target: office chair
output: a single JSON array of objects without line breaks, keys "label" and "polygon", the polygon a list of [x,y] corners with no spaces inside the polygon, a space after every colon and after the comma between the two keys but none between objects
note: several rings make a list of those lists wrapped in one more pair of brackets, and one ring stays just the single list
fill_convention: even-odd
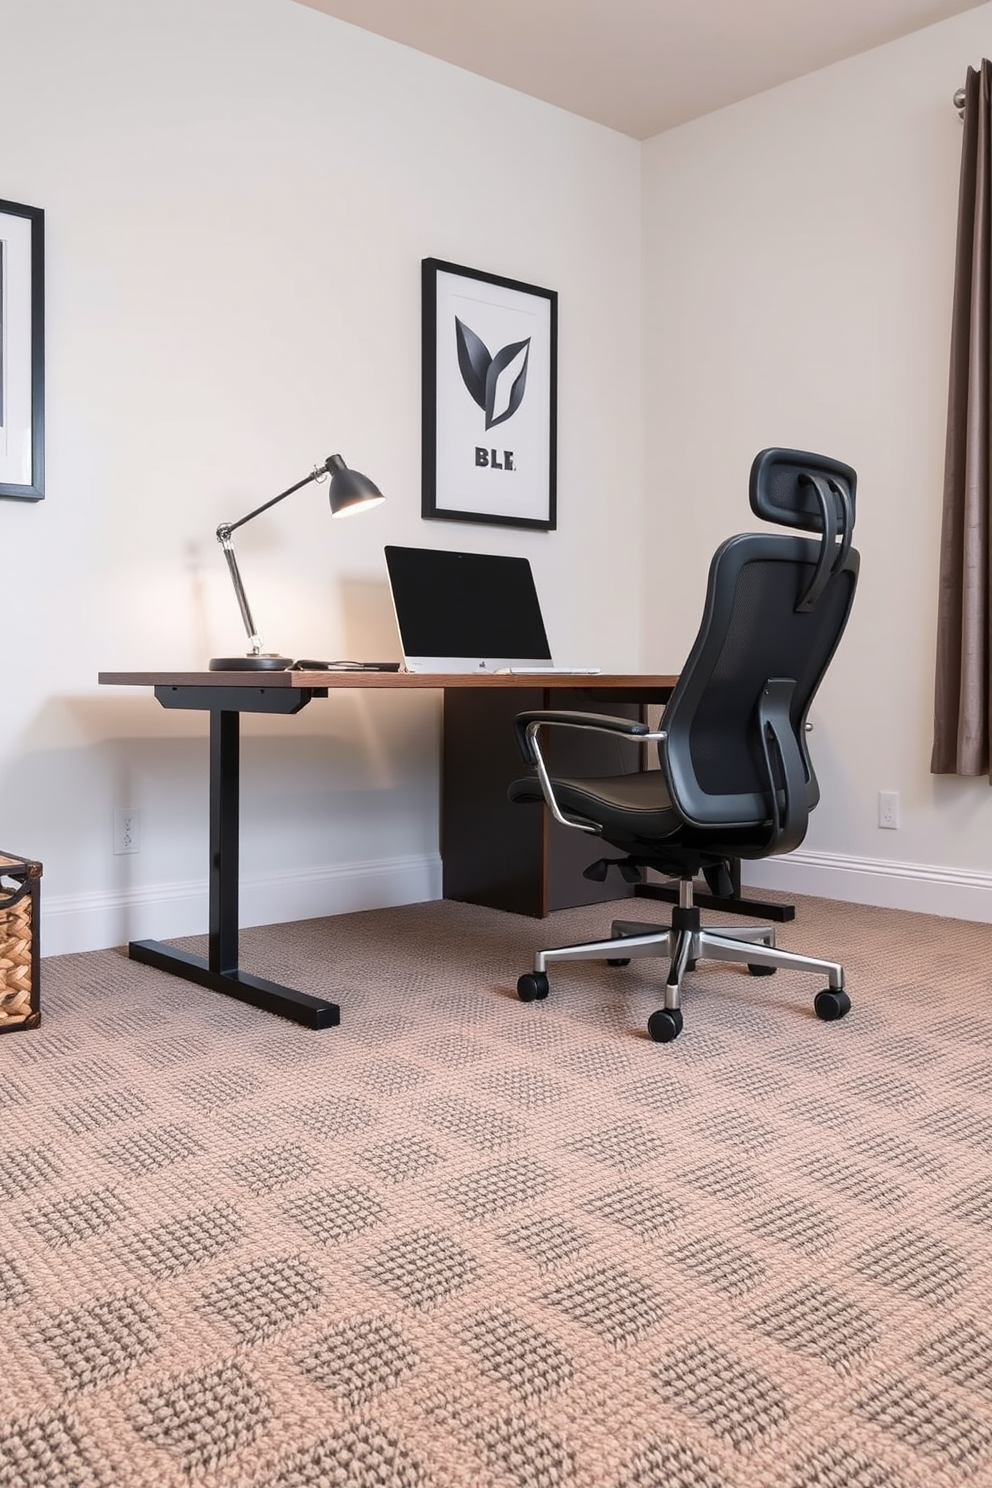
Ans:
[{"label": "office chair", "polygon": [[[679,902],[667,927],[618,919],[606,939],[536,952],[533,971],[518,978],[517,995],[525,1002],[548,996],[547,966],[558,961],[597,959],[622,967],[633,957],[669,957],[664,1003],[648,1020],[648,1033],[656,1042],[670,1042],[682,1031],[682,977],[704,958],[744,963],[752,975],[769,975],[781,968],[825,974],[830,985],[815,996],[814,1011],[824,1021],[842,1018],[851,1008],[841,964],[777,949],[772,926],[702,927],[692,882],[700,872],[713,893],[731,893],[730,862],[789,852],[801,843],[820,793],[807,748],[807,713],[848,621],[859,572],[859,555],[851,546],[855,515],[856,473],[834,458],[776,447],[760,452],[752,464],[749,489],[751,509],[764,520],[813,534],[749,533],[727,539],[712,557],[700,630],[656,731],[635,720],[582,712],[528,711],[515,719],[517,741],[531,773],[508,787],[511,802],[546,804],[556,821],[605,841],[624,856],[591,863],[586,876],[601,881],[613,866],[630,882],[650,868],[679,881]],[[545,758],[539,737],[558,728],[603,731],[641,746],[657,743],[660,768],[589,780],[555,776],[551,741]]]}]

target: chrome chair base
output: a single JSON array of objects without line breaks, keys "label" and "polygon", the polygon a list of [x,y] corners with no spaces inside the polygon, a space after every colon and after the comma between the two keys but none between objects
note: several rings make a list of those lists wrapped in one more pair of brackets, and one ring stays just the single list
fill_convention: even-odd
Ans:
[{"label": "chrome chair base", "polygon": [[827,976],[831,991],[844,990],[844,968],[838,963],[782,950],[775,945],[775,929],[764,926],[707,927],[696,930],[679,930],[636,922],[618,920],[613,922],[609,939],[536,952],[534,963],[534,972],[545,972],[549,963],[580,960],[624,961],[640,957],[668,957],[670,965],[665,988],[665,1008],[679,1008],[682,977],[699,960],[707,959],[740,963],[769,972],[786,969],[814,972]]},{"label": "chrome chair base", "polygon": [[516,988],[522,1001],[542,1000],[548,993],[547,967],[560,961],[603,960],[619,967],[640,956],[669,959],[663,1008],[652,1015],[648,1025],[652,1038],[665,1043],[678,1035],[682,1028],[681,987],[685,973],[694,969],[698,961],[707,959],[745,964],[752,975],[769,975],[781,969],[817,973],[828,978],[828,987],[817,995],[814,1005],[817,1016],[827,1022],[844,1016],[851,1006],[844,988],[844,969],[840,963],[783,950],[776,945],[775,929],[769,925],[702,926],[692,896],[692,883],[680,884],[680,904],[669,926],[626,920],[613,920],[609,938],[567,946],[540,950],[535,954],[533,972],[520,977]]}]

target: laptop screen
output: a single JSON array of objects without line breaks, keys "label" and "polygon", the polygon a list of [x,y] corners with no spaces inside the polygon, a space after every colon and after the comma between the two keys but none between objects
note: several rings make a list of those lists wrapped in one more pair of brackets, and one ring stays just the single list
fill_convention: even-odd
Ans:
[{"label": "laptop screen", "polygon": [[384,551],[405,665],[412,671],[447,672],[493,671],[513,665],[551,665],[551,653],[530,564],[526,558],[386,545]]}]

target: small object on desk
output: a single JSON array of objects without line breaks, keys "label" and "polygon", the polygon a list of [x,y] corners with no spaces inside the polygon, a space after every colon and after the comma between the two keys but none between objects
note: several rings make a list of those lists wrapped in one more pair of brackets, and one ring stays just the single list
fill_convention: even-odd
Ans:
[{"label": "small object on desk", "polygon": [[495,675],[517,675],[526,676],[535,675],[593,676],[601,674],[602,669],[597,667],[589,668],[583,668],[559,666],[512,666],[496,668]]},{"label": "small object on desk", "polygon": [[302,659],[294,662],[290,669],[303,671],[332,670],[395,672],[400,671],[400,663],[396,661],[355,661],[347,660],[329,661]]}]

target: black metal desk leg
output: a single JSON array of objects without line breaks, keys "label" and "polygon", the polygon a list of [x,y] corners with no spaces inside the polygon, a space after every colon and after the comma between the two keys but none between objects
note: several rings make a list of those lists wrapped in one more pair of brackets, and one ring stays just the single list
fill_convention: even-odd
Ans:
[{"label": "black metal desk leg", "polygon": [[211,971],[223,975],[236,974],[238,966],[240,741],[239,736],[240,715],[236,712],[217,709],[210,712],[210,754],[208,963]]},{"label": "black metal desk leg", "polygon": [[[314,1029],[336,1026],[340,1021],[340,1008],[334,1003],[238,970],[239,816],[239,711],[210,706],[208,957],[204,958],[157,941],[134,941],[129,944],[129,957],[215,991]],[[293,707],[261,690],[257,701],[253,695],[244,701],[252,711],[293,712],[309,700],[309,693]],[[199,695],[206,689],[174,689],[159,697],[166,706],[209,707]]]}]

